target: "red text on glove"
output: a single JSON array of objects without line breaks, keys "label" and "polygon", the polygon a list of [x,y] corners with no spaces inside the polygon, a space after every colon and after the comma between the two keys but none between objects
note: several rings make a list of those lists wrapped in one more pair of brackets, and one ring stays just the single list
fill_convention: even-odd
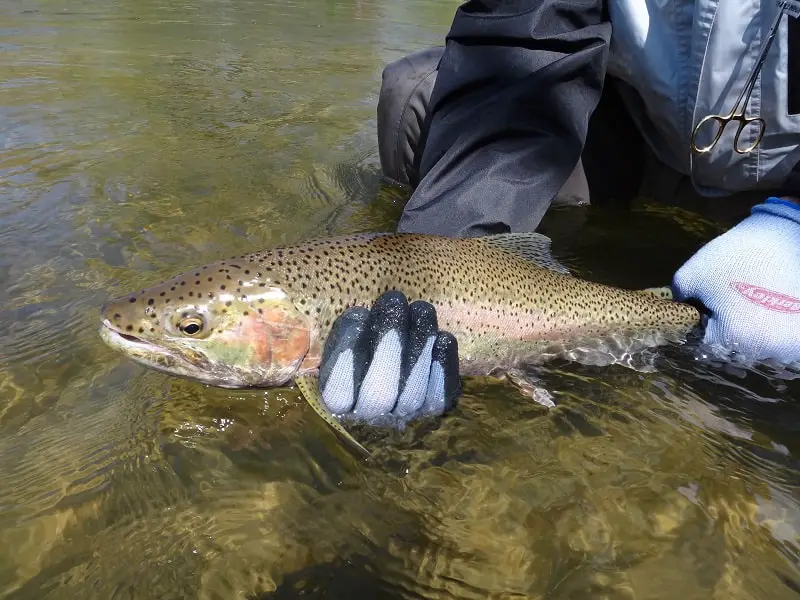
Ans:
[{"label": "red text on glove", "polygon": [[748,300],[769,310],[787,313],[800,313],[800,299],[742,282],[732,282],[731,286],[735,291]]}]

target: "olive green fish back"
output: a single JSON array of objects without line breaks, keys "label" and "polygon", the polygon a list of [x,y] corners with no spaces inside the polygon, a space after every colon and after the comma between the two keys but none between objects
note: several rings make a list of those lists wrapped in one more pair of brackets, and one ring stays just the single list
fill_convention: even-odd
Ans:
[{"label": "olive green fish back", "polygon": [[[401,290],[410,300],[425,300],[437,306],[440,327],[465,338],[492,337],[506,339],[558,339],[567,333],[585,336],[602,335],[617,328],[686,327],[696,323],[699,315],[692,306],[659,299],[655,295],[620,289],[582,280],[556,270],[557,266],[550,258],[546,268],[524,257],[535,259],[538,248],[524,249],[537,234],[506,234],[501,245],[493,244],[493,238],[449,238],[408,234],[364,234],[310,242],[243,256],[243,260],[265,272],[267,278],[287,292],[302,312],[317,321],[320,335],[325,336],[337,316],[346,308],[356,305],[368,306],[386,290]],[[513,236],[523,241],[520,252],[514,252]]]}]

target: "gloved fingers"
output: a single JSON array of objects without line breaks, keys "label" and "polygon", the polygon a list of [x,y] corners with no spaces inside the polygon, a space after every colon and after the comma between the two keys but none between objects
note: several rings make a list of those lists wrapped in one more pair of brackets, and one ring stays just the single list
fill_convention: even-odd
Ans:
[{"label": "gloved fingers", "polygon": [[358,388],[369,363],[371,356],[368,351],[367,336],[367,324],[370,312],[365,307],[355,307],[347,310],[336,320],[325,343],[320,366],[319,385],[323,401],[333,414],[349,413],[355,405]]},{"label": "gloved fingers", "polygon": [[702,299],[697,297],[697,274],[694,268],[694,264],[690,261],[682,265],[674,275],[671,286],[673,297],[676,301],[685,301],[690,298],[694,298],[695,300],[702,301]]},{"label": "gloved fingers", "polygon": [[752,314],[742,320],[741,309],[732,312],[729,305],[716,313],[701,318],[701,324],[703,328],[703,339],[704,351],[710,350],[712,354],[720,356],[725,355],[730,355],[731,352],[739,354],[740,358],[749,359],[755,359],[752,351],[754,347],[760,347],[764,340],[770,337],[760,326],[765,322],[760,319],[752,319]]},{"label": "gloved fingers", "polygon": [[423,301],[415,301],[409,305],[409,328],[407,342],[403,358],[400,383],[400,393],[393,411],[397,416],[408,416],[418,411],[425,401],[431,368],[432,354],[438,331],[438,325],[435,308],[430,304]]},{"label": "gloved fingers", "polygon": [[374,304],[368,317],[364,351],[369,353],[371,360],[358,392],[354,413],[363,418],[370,419],[390,412],[394,407],[399,394],[404,352],[408,339],[409,319],[409,306],[406,298],[401,292],[391,291],[383,294]]},{"label": "gloved fingers", "polygon": [[461,382],[459,374],[458,353],[458,347],[456,338],[448,332],[440,332],[437,336],[433,347],[428,386],[426,391],[425,400],[420,411],[421,415],[441,415],[454,407],[462,390]]},{"label": "gloved fingers", "polygon": [[457,342],[451,334],[439,331],[435,308],[427,302],[417,301],[410,304],[401,292],[391,291],[380,296],[371,309],[353,308],[346,311],[337,319],[325,343],[320,370],[320,389],[325,403],[334,414],[351,413],[368,420],[390,413],[400,417],[423,415],[441,415],[452,407],[461,392]]}]

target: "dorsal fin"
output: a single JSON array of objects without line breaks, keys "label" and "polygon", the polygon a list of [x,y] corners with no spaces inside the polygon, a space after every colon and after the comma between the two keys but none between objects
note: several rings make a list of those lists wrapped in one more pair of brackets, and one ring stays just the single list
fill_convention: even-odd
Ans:
[{"label": "dorsal fin", "polygon": [[571,274],[568,268],[555,259],[551,252],[551,239],[542,234],[533,232],[521,232],[519,233],[506,233],[487,236],[480,238],[488,245],[509,253],[547,269],[567,275]]}]

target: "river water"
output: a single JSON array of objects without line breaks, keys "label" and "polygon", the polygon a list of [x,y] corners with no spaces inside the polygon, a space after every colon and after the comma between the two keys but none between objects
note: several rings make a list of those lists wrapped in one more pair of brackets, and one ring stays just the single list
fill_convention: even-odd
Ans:
[{"label": "river water", "polygon": [[[144,370],[104,346],[97,335],[98,309],[106,299],[214,259],[319,235],[393,228],[405,196],[379,180],[374,120],[382,66],[406,53],[442,41],[457,3],[443,0],[364,1],[152,0],[3,0],[0,14],[0,597],[12,599],[99,598],[326,598],[782,599],[800,594],[797,382],[787,375],[698,360],[688,348],[664,348],[653,372],[554,363],[542,371],[542,380],[561,406],[550,413],[527,402],[510,386],[468,380],[460,406],[450,417],[397,432],[356,430],[376,456],[366,464],[349,455],[293,390],[227,392]],[[660,209],[644,200],[624,216],[579,208],[547,217],[555,241],[572,254],[581,275],[620,285],[663,285],[690,252],[719,231],[717,225],[685,212]]]}]

